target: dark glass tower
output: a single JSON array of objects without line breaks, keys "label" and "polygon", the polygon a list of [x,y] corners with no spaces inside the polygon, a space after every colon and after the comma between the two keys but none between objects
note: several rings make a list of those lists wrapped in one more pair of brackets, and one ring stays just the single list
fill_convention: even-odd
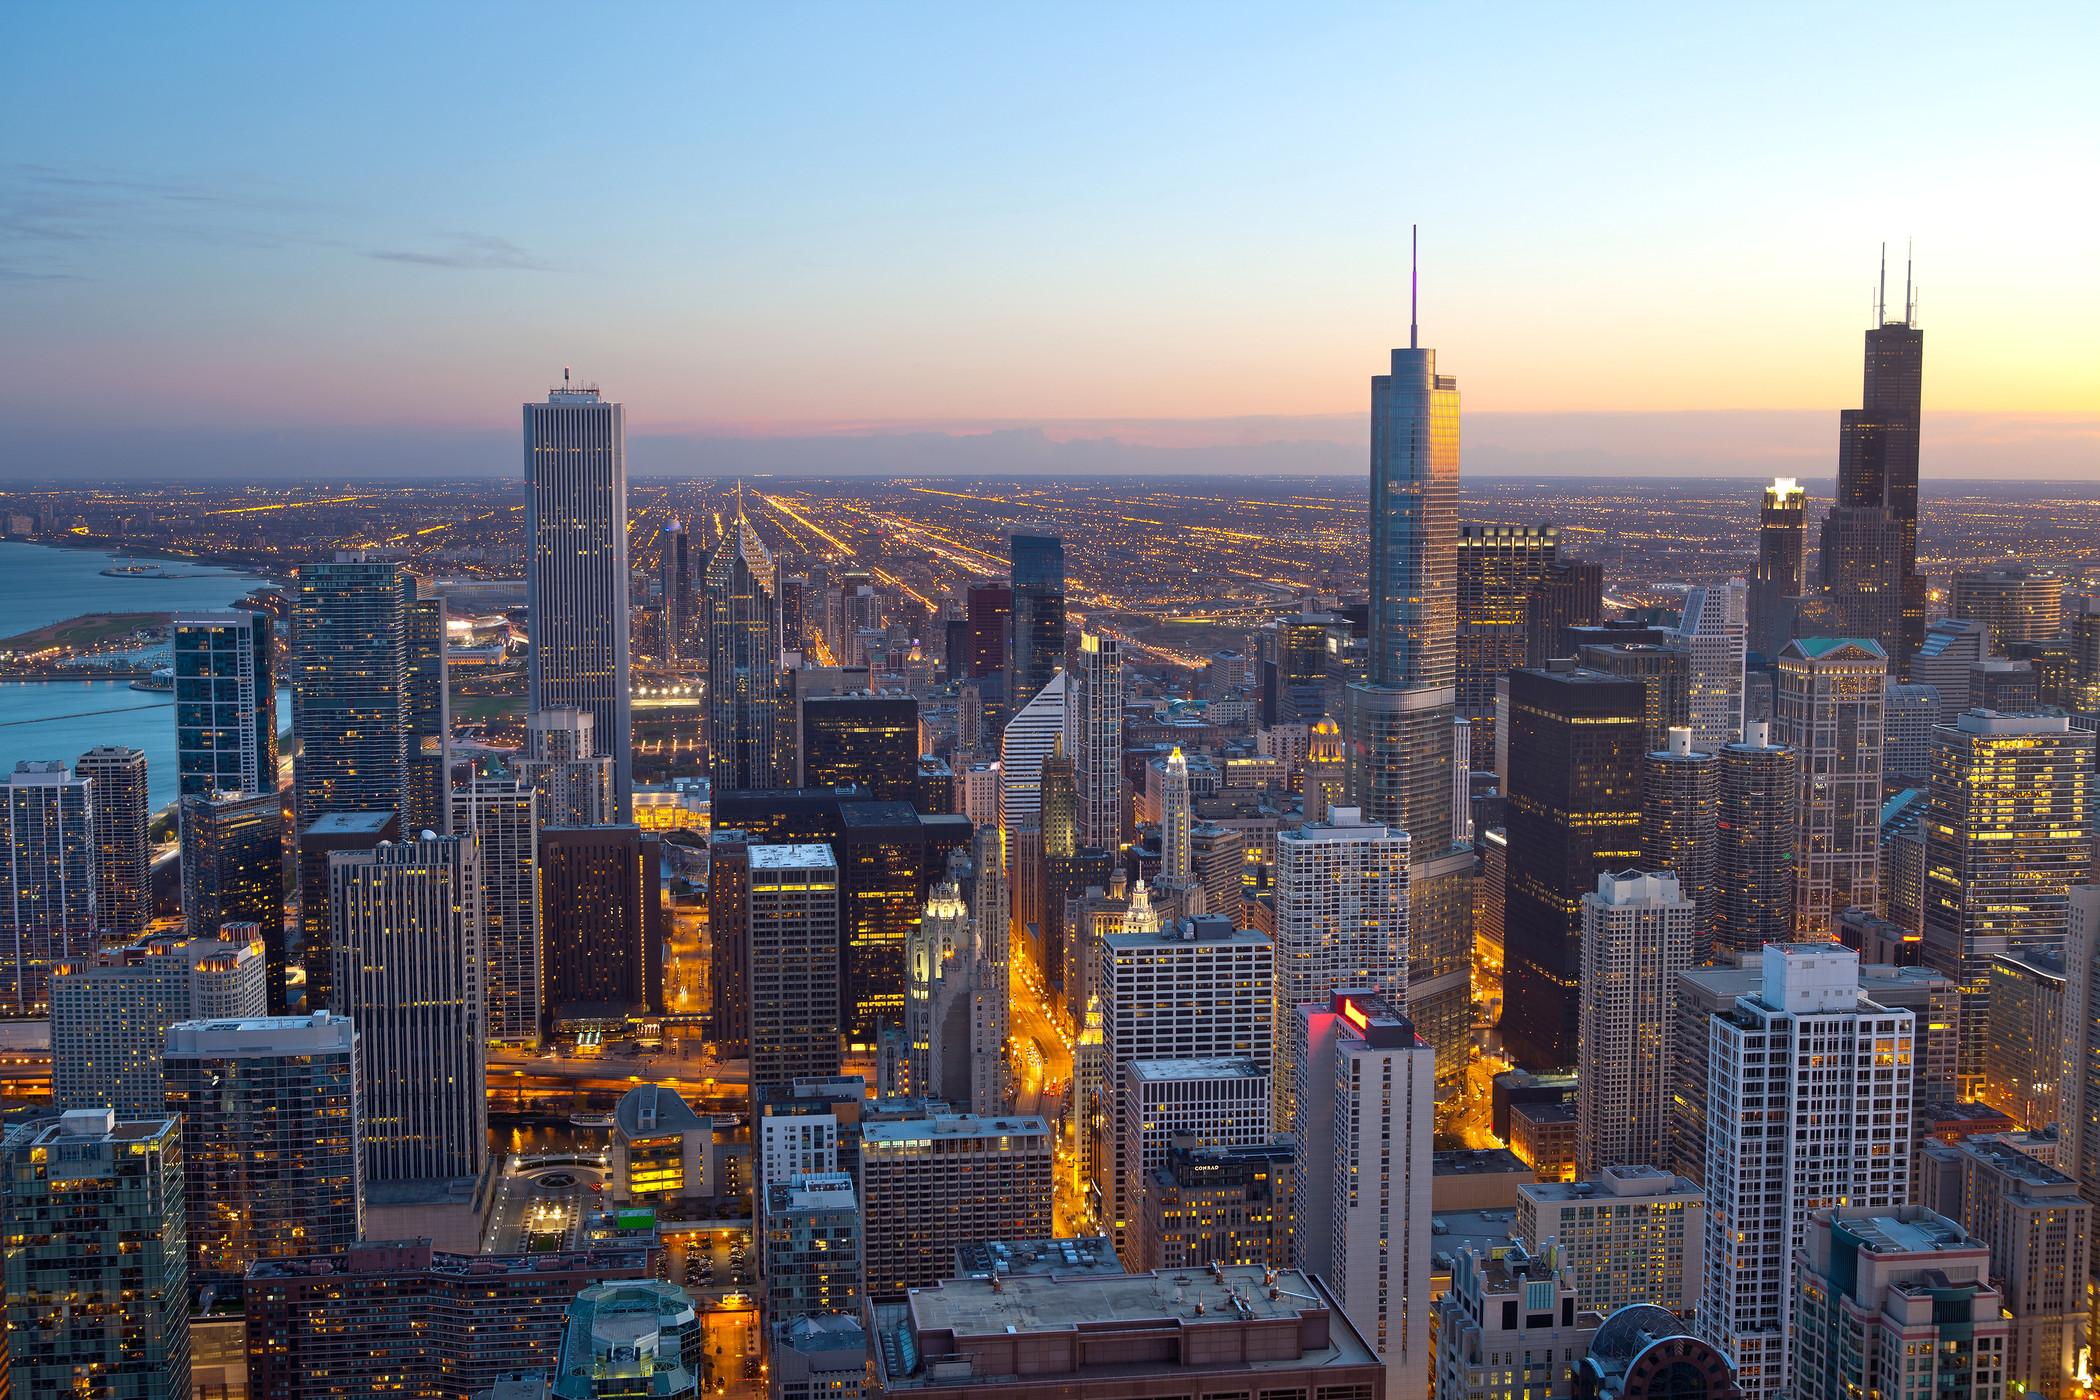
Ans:
[{"label": "dark glass tower", "polygon": [[271,619],[267,614],[234,611],[179,614],[172,623],[171,646],[177,726],[177,759],[180,796],[205,796],[217,792],[252,794],[276,790],[278,732]]},{"label": "dark glass tower", "polygon": [[919,728],[918,701],[908,694],[853,693],[806,696],[802,701],[801,787],[829,789],[849,784],[864,787],[877,801],[914,801],[918,792]]},{"label": "dark glass tower", "polygon": [[1791,637],[1797,598],[1805,591],[1806,496],[1795,479],[1778,477],[1764,491],[1760,515],[1758,560],[1749,598],[1750,624],[1750,649],[1767,658],[1774,658]]},{"label": "dark glass tower", "polygon": [[687,654],[686,633],[692,624],[692,581],[688,536],[681,523],[675,517],[663,531],[659,564],[662,608],[662,658],[671,663]]},{"label": "dark glass tower", "polygon": [[1494,717],[1497,678],[1527,663],[1526,606],[1533,593],[1553,575],[1558,561],[1558,531],[1553,525],[1466,524],[1460,528],[1457,559],[1457,712],[1472,725],[1472,753],[1490,756],[1495,750]]},{"label": "dark glass tower", "polygon": [[1062,540],[1056,536],[1017,533],[1011,537],[1012,683],[1009,689],[1008,703],[1016,710],[1041,690],[1064,664],[1066,640],[1066,593],[1065,556]]},{"label": "dark glass tower", "polygon": [[707,713],[714,795],[775,786],[781,654],[776,567],[740,506],[736,518],[717,545],[706,569],[709,664]]},{"label": "dark glass tower", "polygon": [[411,588],[395,562],[344,552],[330,562],[301,565],[296,572],[291,618],[292,701],[299,752],[295,766],[296,816],[302,829],[326,812],[406,813],[409,806],[408,602]]}]

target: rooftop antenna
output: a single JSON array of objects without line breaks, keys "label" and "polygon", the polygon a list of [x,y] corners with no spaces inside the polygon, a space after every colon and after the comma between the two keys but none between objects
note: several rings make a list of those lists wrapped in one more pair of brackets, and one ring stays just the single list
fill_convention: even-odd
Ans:
[{"label": "rooftop antenna", "polygon": [[1419,224],[1411,225],[1411,284],[1410,321],[1410,349],[1418,349],[1419,248]]},{"label": "rooftop antenna", "polygon": [[1881,244],[1880,277],[1876,303],[1876,326],[1882,324],[1885,319],[1886,267],[1886,241]]},{"label": "rooftop antenna", "polygon": [[1912,276],[1912,268],[1914,240],[1907,238],[1906,249],[1906,284],[1905,288],[1906,310],[1906,326],[1914,325],[1914,300]]},{"label": "rooftop antenna", "polygon": [[571,376],[571,366],[564,365],[564,387],[565,391],[569,388]]}]

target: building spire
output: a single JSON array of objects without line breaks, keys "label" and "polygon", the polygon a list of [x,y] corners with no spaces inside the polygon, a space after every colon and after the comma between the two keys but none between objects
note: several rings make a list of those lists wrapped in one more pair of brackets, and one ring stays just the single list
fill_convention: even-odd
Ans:
[{"label": "building spire", "polygon": [[1418,321],[1419,274],[1419,224],[1413,224],[1411,228],[1410,332],[1410,350],[1419,348]]},{"label": "building spire", "polygon": [[1886,243],[1884,239],[1881,248],[1880,269],[1875,318],[1877,327],[1885,322],[1887,269],[1886,264]]},{"label": "building spire", "polygon": [[1906,326],[1914,325],[1914,304],[1912,274],[1914,240],[1907,238],[1906,247],[1905,321]]}]

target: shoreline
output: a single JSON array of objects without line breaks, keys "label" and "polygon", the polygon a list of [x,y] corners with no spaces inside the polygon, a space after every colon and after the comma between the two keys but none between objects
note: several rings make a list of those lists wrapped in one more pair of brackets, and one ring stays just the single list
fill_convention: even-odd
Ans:
[{"label": "shoreline", "polygon": [[290,581],[273,573],[266,561],[251,556],[184,552],[167,545],[133,543],[101,536],[68,534],[59,536],[9,537],[5,542],[58,549],[97,552],[115,557],[186,563],[219,569],[281,587],[287,587]]}]

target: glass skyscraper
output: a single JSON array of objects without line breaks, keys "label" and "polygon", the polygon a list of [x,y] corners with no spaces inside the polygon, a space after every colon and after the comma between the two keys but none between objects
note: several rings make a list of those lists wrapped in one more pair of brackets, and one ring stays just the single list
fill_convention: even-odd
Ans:
[{"label": "glass skyscraper", "polygon": [[301,748],[294,768],[297,822],[303,830],[324,812],[403,812],[408,805],[409,701],[404,683],[408,643],[405,582],[397,563],[346,551],[330,562],[305,564],[296,571],[291,622],[294,729]]},{"label": "glass skyscraper", "polygon": [[709,649],[707,719],[714,795],[778,785],[781,641],[777,567],[738,503],[738,513],[706,564],[705,585]]},{"label": "glass skyscraper", "polygon": [[1012,609],[1012,677],[1007,700],[1014,707],[1022,706],[1045,686],[1064,663],[1066,619],[1065,553],[1061,538],[1054,535],[1017,533],[1010,538]]},{"label": "glass skyscraper", "polygon": [[237,611],[209,611],[176,616],[170,631],[177,729],[177,761],[181,796],[208,796],[216,792],[251,794],[276,791],[278,733],[271,618],[265,614]]}]

